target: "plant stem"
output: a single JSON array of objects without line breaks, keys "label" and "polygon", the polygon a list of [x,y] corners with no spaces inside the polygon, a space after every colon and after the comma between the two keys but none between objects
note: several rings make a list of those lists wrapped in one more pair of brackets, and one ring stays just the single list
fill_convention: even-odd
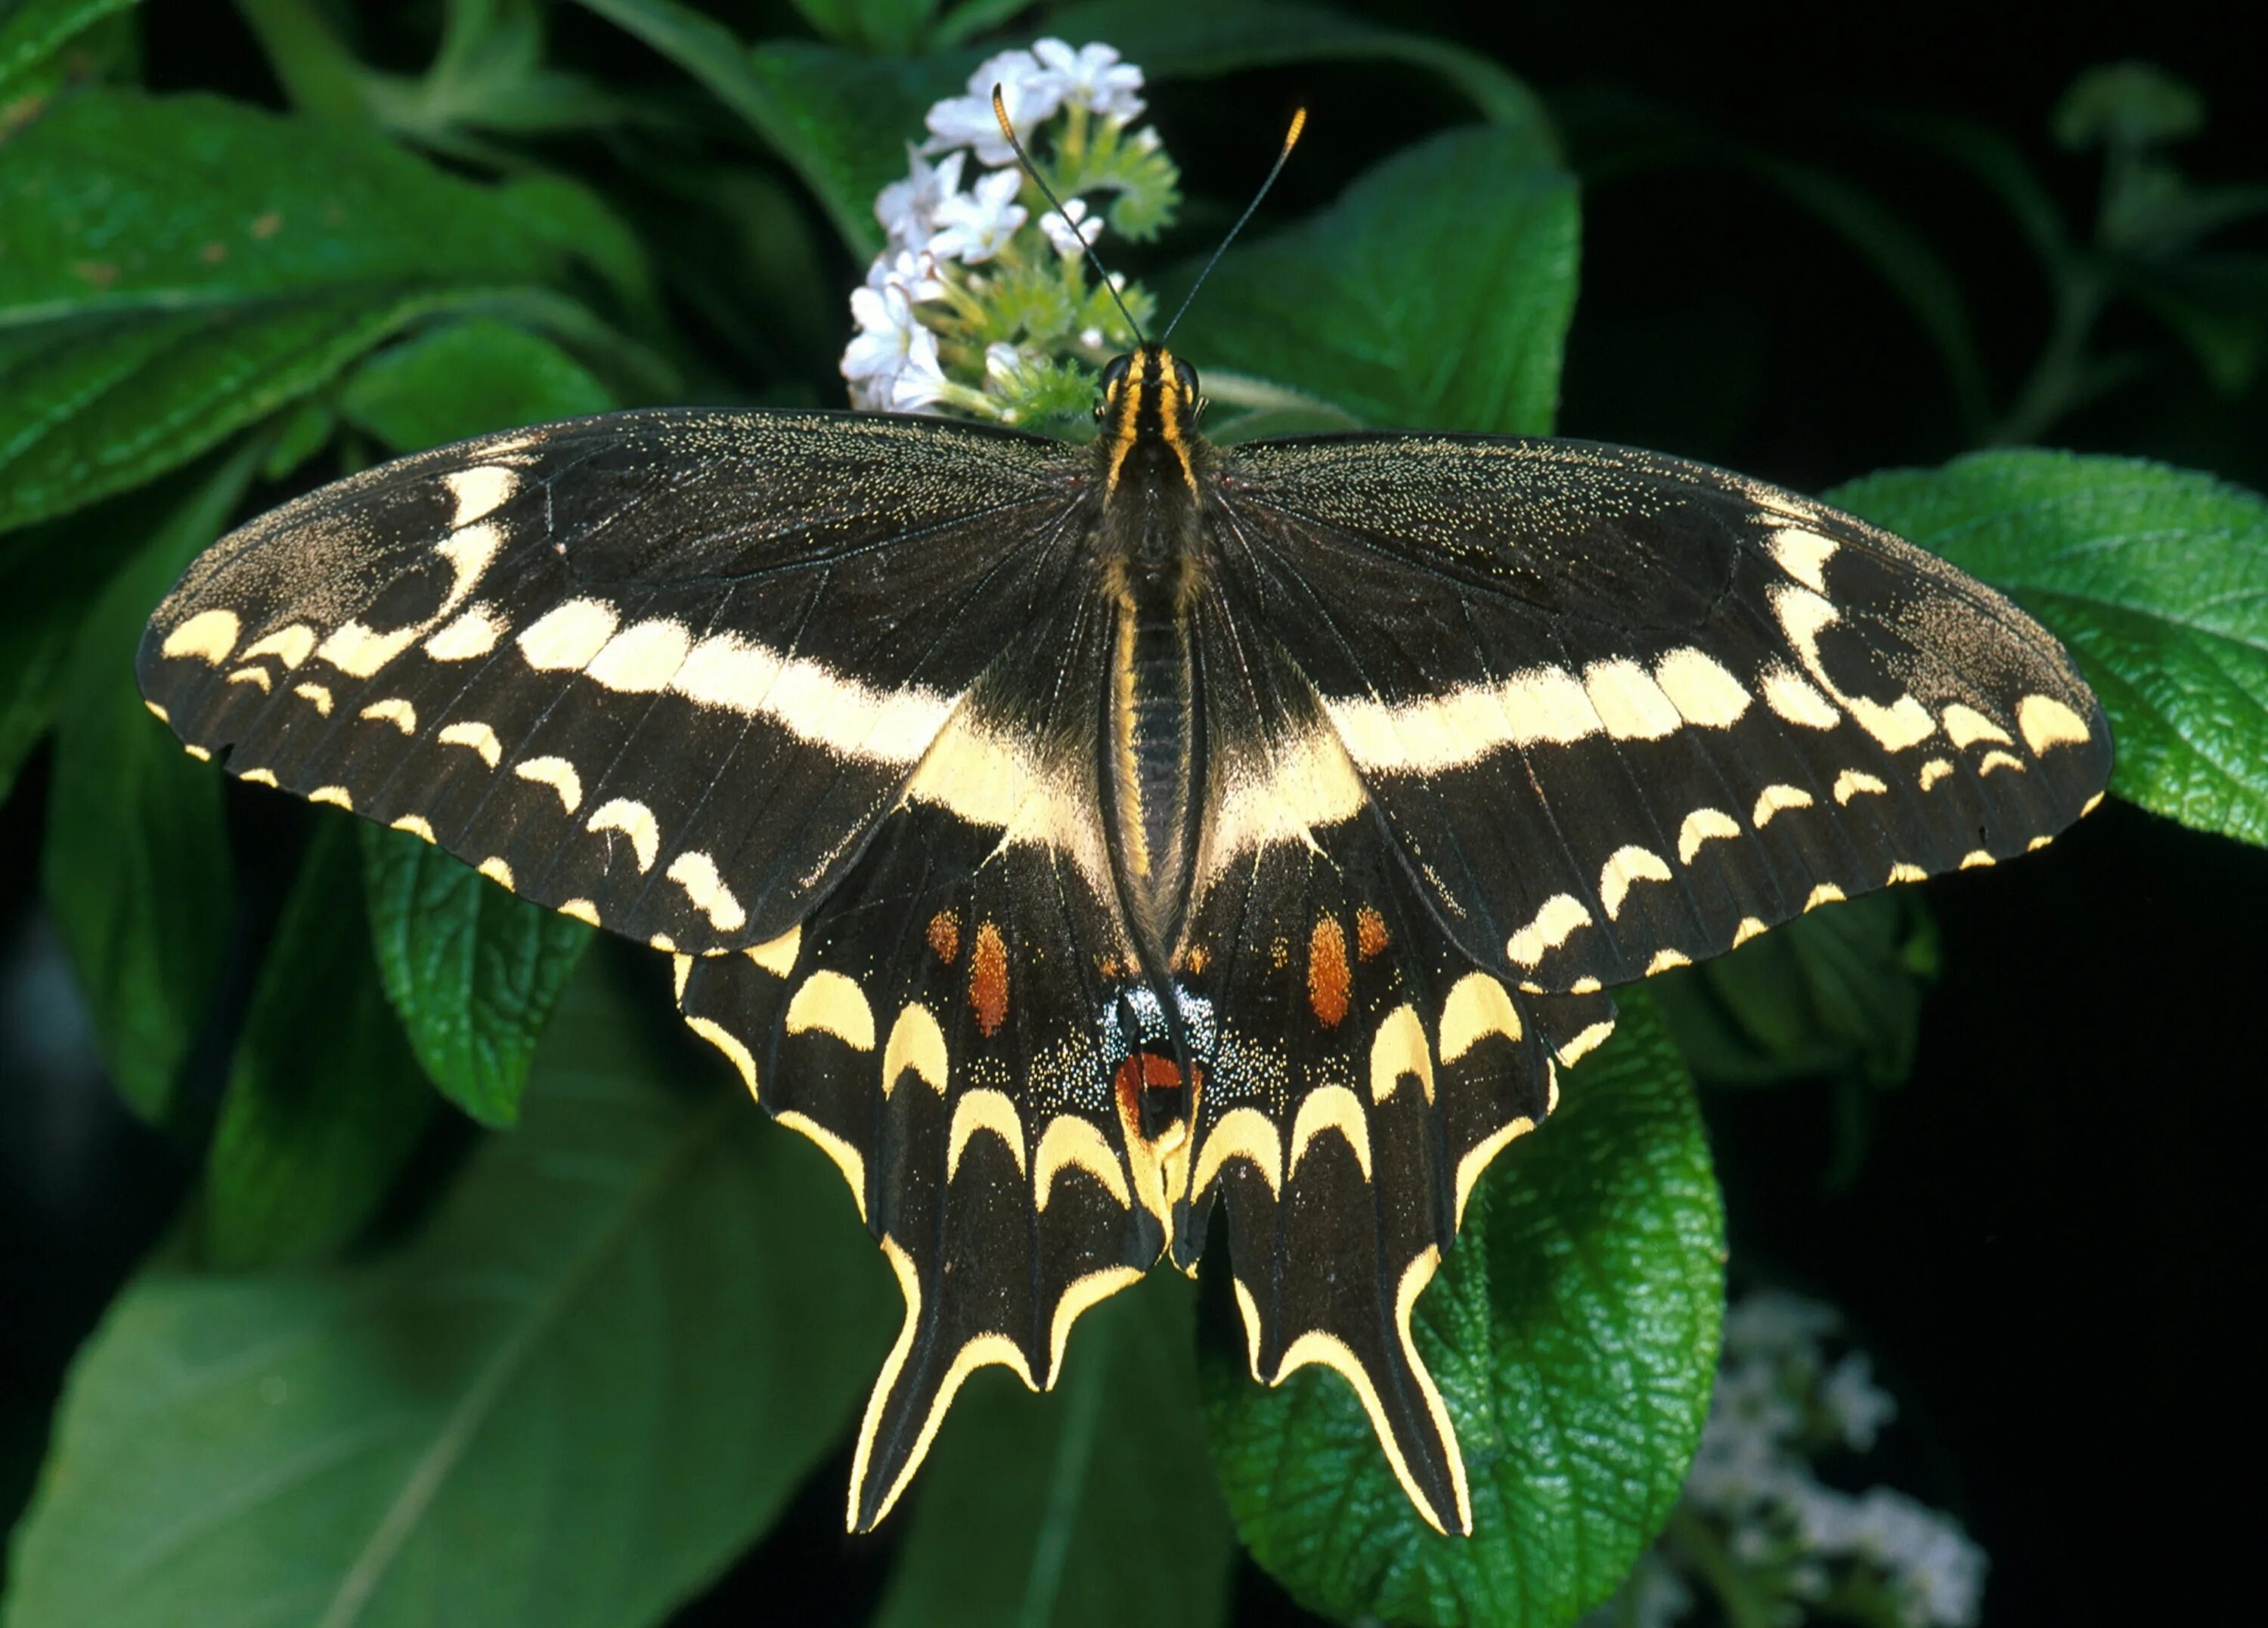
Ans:
[{"label": "plant stem", "polygon": [[1728,1628],[1775,1628],[1777,1602],[1762,1595],[1706,1521],[1681,1505],[1673,1510],[1662,1536],[1677,1555],[1715,1594]]}]

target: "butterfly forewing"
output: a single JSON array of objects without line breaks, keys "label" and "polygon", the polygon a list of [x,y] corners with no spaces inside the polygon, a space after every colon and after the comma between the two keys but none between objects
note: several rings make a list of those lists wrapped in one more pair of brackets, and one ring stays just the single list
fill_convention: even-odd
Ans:
[{"label": "butterfly forewing", "polygon": [[1005,431],[854,415],[624,414],[490,438],[394,463],[312,494],[244,527],[202,556],[154,616],[138,662],[145,696],[196,750],[226,753],[229,769],[418,833],[528,896],[640,939],[699,952],[762,942],[792,927],[849,867],[976,678],[1011,636],[1064,596],[1063,532],[1086,466],[1059,444]]},{"label": "butterfly forewing", "polygon": [[1480,438],[1343,437],[1251,445],[1227,463],[1216,535],[1241,608],[1276,637],[1309,681],[1440,924],[1469,955],[1532,989],[1585,991],[1712,954],[1815,904],[1959,866],[1990,863],[2036,845],[2090,807],[2107,777],[2110,737],[2098,707],[2054,640],[2007,600],[1909,544],[1817,503],[1711,468],[1613,447]]}]

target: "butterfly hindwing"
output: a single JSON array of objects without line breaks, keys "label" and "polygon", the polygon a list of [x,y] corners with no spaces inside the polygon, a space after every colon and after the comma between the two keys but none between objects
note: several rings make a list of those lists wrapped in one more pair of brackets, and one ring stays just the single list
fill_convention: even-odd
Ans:
[{"label": "butterfly hindwing", "polygon": [[196,751],[226,751],[232,770],[417,832],[526,895],[642,939],[697,952],[766,942],[794,924],[840,875],[1002,641],[1062,595],[1060,532],[1083,466],[1057,444],[1005,431],[910,419],[655,410],[490,437],[389,464],[301,498],[248,525],[203,555],[154,616],[138,661],[145,696]]},{"label": "butterfly hindwing", "polygon": [[849,1516],[855,1530],[880,1521],[912,1477],[961,1382],[979,1366],[1005,1365],[1035,1389],[1052,1387],[1077,1316],[1155,1263],[1165,1241],[1162,1172],[1129,1137],[1108,1031],[1128,991],[1129,952],[1107,902],[1108,874],[1083,836],[1093,796],[1093,755],[1048,746],[1079,739],[1071,720],[1100,716],[1102,677],[1088,602],[1073,600],[1019,641],[1014,654],[1048,652],[1047,661],[1006,660],[976,687],[855,868],[791,939],[737,954],[687,959],[679,1001],[688,1022],[731,1058],[774,1117],[813,1139],[839,1165],[900,1283],[907,1317],[869,1401],[856,1453]]},{"label": "butterfly hindwing", "polygon": [[1240,600],[1305,673],[1441,923],[1475,957],[1533,989],[1584,991],[1712,954],[1820,902],[2026,851],[2078,817],[2102,785],[2110,743],[2100,710],[2054,640],[2007,600],[1909,544],[1814,501],[1700,466],[1613,447],[1478,438],[1353,436],[1251,445],[1228,460],[1218,539]]}]

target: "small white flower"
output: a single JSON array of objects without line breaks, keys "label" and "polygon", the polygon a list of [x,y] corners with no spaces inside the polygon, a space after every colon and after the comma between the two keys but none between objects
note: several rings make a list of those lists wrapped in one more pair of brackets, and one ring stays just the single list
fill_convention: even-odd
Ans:
[{"label": "small white flower", "polygon": [[935,335],[917,322],[904,289],[895,284],[878,289],[864,287],[853,291],[850,305],[860,329],[844,351],[840,366],[843,377],[851,382],[854,402],[863,406],[888,405],[896,383],[908,369],[924,358],[929,372],[937,371],[937,343]]},{"label": "small white flower", "polygon": [[1764,1291],[1748,1295],[1726,1312],[1722,1341],[1727,1356],[1750,1354],[1812,1354],[1817,1341],[1839,1327],[1839,1315],[1831,1307],[1780,1292]]},{"label": "small white flower", "polygon": [[1870,1360],[1865,1352],[1846,1353],[1834,1366],[1820,1387],[1819,1400],[1845,1444],[1860,1452],[1871,1450],[1880,1428],[1896,1417],[1896,1408],[1893,1397],[1872,1382]]},{"label": "small white flower", "polygon": [[983,176],[970,191],[945,199],[937,210],[938,230],[929,243],[930,251],[939,259],[956,259],[967,263],[979,263],[996,255],[1028,217],[1024,208],[1014,201],[1021,184],[1021,173],[1011,168]]},{"label": "small white flower", "polygon": [[895,249],[917,249],[924,247],[935,230],[937,209],[944,200],[958,194],[966,152],[951,151],[938,165],[928,164],[920,151],[908,144],[909,177],[886,186],[876,199],[875,212]]},{"label": "small white flower", "polygon": [[1012,50],[996,55],[979,66],[968,81],[968,94],[939,102],[927,112],[926,123],[932,135],[924,144],[924,151],[939,151],[961,147],[973,148],[981,164],[995,167],[1012,163],[1014,154],[1000,132],[991,105],[991,92],[997,85],[1011,123],[1020,137],[1027,140],[1032,129],[1062,107],[1065,87],[1060,77],[1043,70],[1031,51]]},{"label": "small white flower", "polygon": [[935,337],[926,330],[920,330],[920,341],[909,351],[903,369],[892,379],[886,404],[894,412],[918,412],[935,405],[943,396],[947,382],[940,367]]},{"label": "small white flower", "polygon": [[893,287],[901,291],[910,306],[943,298],[947,289],[939,277],[934,256],[925,250],[889,252],[880,254],[870,268],[865,286],[878,291]]},{"label": "small white flower", "polygon": [[1078,338],[1080,345],[1090,350],[1100,350],[1105,343],[1105,335],[1101,328],[1091,326],[1080,330]]},{"label": "small white flower", "polygon": [[1059,255],[1067,260],[1079,258],[1086,246],[1091,246],[1100,235],[1105,224],[1100,216],[1090,216],[1085,200],[1075,198],[1066,201],[1060,214],[1052,209],[1042,213],[1041,226]]},{"label": "small white flower", "polygon": [[1057,92],[1061,101],[1092,111],[1103,119],[1123,124],[1141,114],[1145,105],[1137,93],[1145,81],[1139,68],[1122,63],[1119,51],[1104,43],[1092,43],[1075,50],[1061,39],[1047,38],[1035,42],[1031,52]]}]

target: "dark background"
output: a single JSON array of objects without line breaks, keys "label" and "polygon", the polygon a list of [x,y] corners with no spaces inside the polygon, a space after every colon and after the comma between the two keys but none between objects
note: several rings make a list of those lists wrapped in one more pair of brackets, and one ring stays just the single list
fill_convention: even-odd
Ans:
[{"label": "dark background", "polygon": [[[1798,1285],[1844,1308],[1900,1401],[1901,1484],[1959,1515],[1992,1558],[1988,1623],[2128,1624],[2256,1601],[2257,1499],[2241,1490],[2258,1454],[2257,1204],[2268,1080],[2254,1036],[2268,964],[2268,855],[2115,805],[2026,863],[1929,883],[1945,956],[1911,1081],[1884,1103],[1856,1179],[1832,1191],[1829,1097],[1808,1085],[1705,1094],[1727,1201],[1735,1278]],[[1976,5],[1483,8],[1400,0],[1357,11],[1488,50],[1546,95],[1586,181],[1584,284],[1567,361],[1563,431],[1697,455],[1808,490],[1886,465],[1939,461],[1970,446],[1942,370],[1905,309],[1842,239],[1738,165],[1633,157],[1631,131],[1658,120],[1834,171],[1899,210],[1955,267],[2002,406],[2041,345],[2049,312],[2039,269],[2000,206],[1962,173],[1884,136],[1873,114],[1914,109],[1976,119],[2021,146],[2083,236],[2101,168],[2049,139],[2049,110],[2080,69],[2130,57],[2158,63],[2205,92],[2209,125],[2176,154],[2201,180],[2268,180],[2268,114],[2257,51],[2230,36],[2232,8],[2194,4],[2007,8]],[[194,1170],[190,1153],[136,1126],[107,1099],[36,902],[44,766],[36,762],[0,817],[0,1239],[10,1333],[0,1344],[0,1496],[11,1514],[29,1484],[62,1368],[117,1284],[164,1227]],[[1382,151],[1461,114],[1436,85],[1414,74],[1348,68],[1161,88],[1153,115],[1197,195],[1233,195],[1294,104],[1314,109],[1310,137],[1266,213],[1282,220],[1320,205]],[[2154,456],[2268,487],[2262,386],[2221,396],[2145,316],[2128,309],[2103,331],[2146,361],[2136,380],[2048,430],[2050,444]],[[822,1468],[799,1506],[685,1621],[860,1621],[878,1590],[889,1538],[845,1540],[837,1524],[845,1462]],[[275,99],[248,37],[225,5],[161,0],[146,12],[152,82]],[[571,10],[559,18],[562,55],[619,62],[620,37]],[[1240,1621],[1305,1619],[1248,1563]],[[745,37],[793,29],[786,7],[716,5]],[[1192,207],[1174,249],[1190,249],[1225,207]]]}]

